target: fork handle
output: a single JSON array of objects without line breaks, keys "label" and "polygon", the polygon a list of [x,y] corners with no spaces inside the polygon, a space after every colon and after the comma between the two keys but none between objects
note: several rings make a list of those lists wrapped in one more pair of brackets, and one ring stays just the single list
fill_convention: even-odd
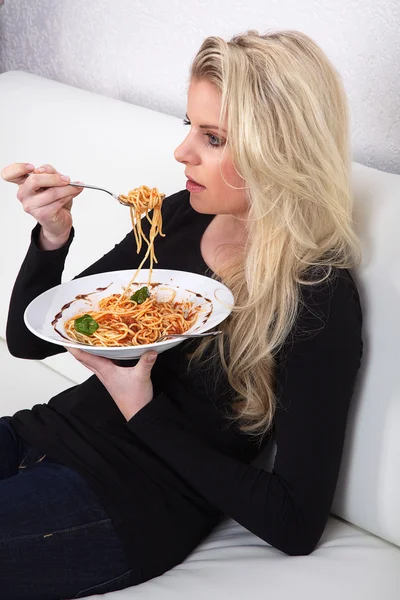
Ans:
[{"label": "fork handle", "polygon": [[114,196],[114,194],[108,190],[95,186],[87,184],[76,183],[74,182],[70,182],[69,185],[75,187],[79,187],[92,189],[102,191],[107,193],[112,196]]},{"label": "fork handle", "polygon": [[[88,184],[83,184],[75,182],[69,182],[69,186],[85,188],[93,189],[96,190],[103,191],[114,197],[115,197],[113,193],[106,189],[95,186]],[[34,173],[28,173],[28,176],[32,175]]]}]

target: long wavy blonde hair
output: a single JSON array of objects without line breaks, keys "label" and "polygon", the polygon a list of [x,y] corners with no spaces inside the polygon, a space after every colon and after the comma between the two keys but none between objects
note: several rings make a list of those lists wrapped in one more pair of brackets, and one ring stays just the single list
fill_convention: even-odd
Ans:
[{"label": "long wavy blonde hair", "polygon": [[[233,273],[221,278],[234,294],[236,307],[230,318],[223,325],[224,335],[219,338],[218,347],[220,359],[230,384],[237,393],[231,418],[239,422],[240,430],[261,440],[272,424],[276,405],[274,378],[277,355],[295,324],[301,302],[301,285],[315,285],[329,278],[335,269],[354,268],[361,263],[361,249],[352,223],[353,203],[350,180],[350,162],[347,101],[340,77],[332,64],[317,44],[304,34],[296,31],[281,31],[261,35],[251,30],[228,41],[213,36],[205,39],[191,66],[190,79],[207,80],[217,87],[222,97],[220,124],[226,118],[227,138],[234,166],[245,181],[248,202],[247,241],[242,263]],[[204,355],[205,342],[194,356]],[[322,274],[319,278],[309,276],[310,272]]]}]

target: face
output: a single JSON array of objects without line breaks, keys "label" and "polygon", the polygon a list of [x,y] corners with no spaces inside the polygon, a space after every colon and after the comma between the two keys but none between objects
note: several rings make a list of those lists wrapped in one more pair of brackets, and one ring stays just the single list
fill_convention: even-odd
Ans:
[{"label": "face", "polygon": [[226,140],[226,123],[222,123],[220,135],[218,127],[221,104],[221,95],[217,88],[209,82],[204,80],[192,80],[188,93],[187,114],[184,123],[191,128],[184,141],[179,145],[174,154],[176,160],[185,165],[185,174],[188,179],[187,188],[190,192],[190,203],[197,212],[208,214],[228,214],[243,217],[247,210],[247,205],[244,189],[232,189],[245,187],[245,182],[239,175],[233,165],[229,145]]}]

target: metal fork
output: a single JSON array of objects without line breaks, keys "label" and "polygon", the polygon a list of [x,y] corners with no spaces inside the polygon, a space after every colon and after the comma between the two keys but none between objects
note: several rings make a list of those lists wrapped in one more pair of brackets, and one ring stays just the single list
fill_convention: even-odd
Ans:
[{"label": "metal fork", "polygon": [[121,204],[129,207],[132,205],[127,202],[123,201],[120,196],[113,193],[103,188],[87,184],[80,183],[74,182],[70,182],[69,185],[75,187],[79,187],[97,190],[102,191],[109,194]]},{"label": "metal fork", "polygon": [[[132,205],[127,202],[123,201],[120,196],[113,193],[106,189],[95,186],[89,184],[85,184],[76,182],[71,182],[67,185],[75,187],[79,187],[97,190],[102,191],[109,194],[121,204],[124,206],[130,207]],[[28,175],[32,175],[34,173],[28,173]]]},{"label": "metal fork", "polygon": [[213,332],[209,332],[194,334],[166,334],[160,337],[157,341],[157,343],[160,342],[165,341],[169,339],[179,339],[200,338],[210,336],[216,336],[221,333],[223,332],[221,331],[211,331]]}]

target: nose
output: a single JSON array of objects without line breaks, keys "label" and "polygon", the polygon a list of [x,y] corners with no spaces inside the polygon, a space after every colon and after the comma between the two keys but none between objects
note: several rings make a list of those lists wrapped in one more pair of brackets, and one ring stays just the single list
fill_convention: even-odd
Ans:
[{"label": "nose", "polygon": [[189,133],[180,145],[175,149],[174,154],[174,159],[181,163],[186,164],[198,165],[200,162],[200,158],[196,150],[190,133]]}]

